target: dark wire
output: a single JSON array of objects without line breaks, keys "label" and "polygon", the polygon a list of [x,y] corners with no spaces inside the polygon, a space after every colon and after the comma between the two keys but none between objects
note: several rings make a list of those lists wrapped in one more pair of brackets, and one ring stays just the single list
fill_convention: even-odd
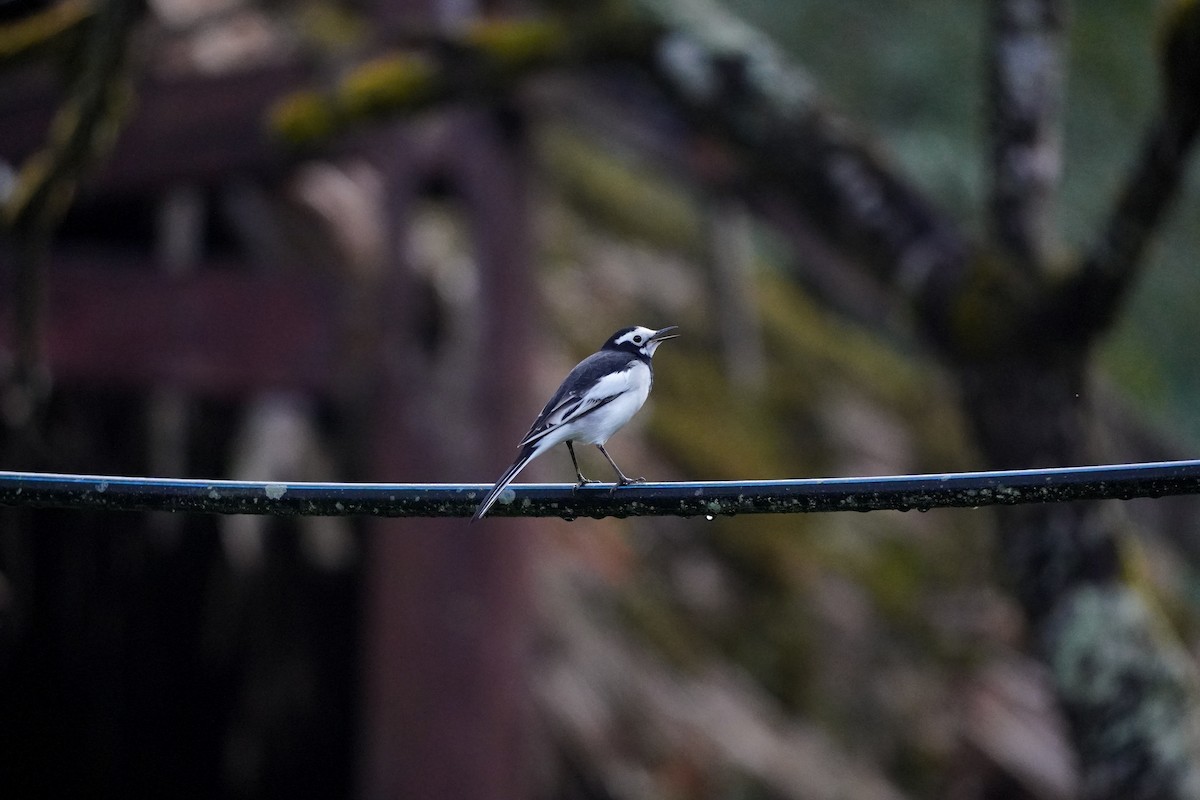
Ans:
[{"label": "dark wire", "polygon": [[[1200,460],[1098,466],[900,476],[747,481],[643,483],[612,489],[611,485],[517,484],[505,491],[488,516],[558,517],[693,516],[841,511],[920,510],[947,507],[974,507],[1087,500],[1148,498],[1200,493]],[[478,484],[390,484],[226,481],[8,472],[0,472],[0,505],[70,509],[164,511],[200,513],[338,516],[469,517],[490,486]]]}]

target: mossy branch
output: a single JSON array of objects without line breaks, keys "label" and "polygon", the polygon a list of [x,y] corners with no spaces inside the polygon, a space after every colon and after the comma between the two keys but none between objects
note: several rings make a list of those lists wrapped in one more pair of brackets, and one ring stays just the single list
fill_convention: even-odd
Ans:
[{"label": "mossy branch", "polygon": [[397,52],[374,59],[351,70],[333,88],[298,91],[282,98],[269,110],[268,127],[272,135],[293,146],[302,147],[320,144],[332,136],[366,122],[412,114],[438,104],[496,96],[513,87],[521,77],[576,58],[578,39],[564,22],[534,19],[481,21],[467,27],[455,38],[443,38],[433,46],[418,52]]},{"label": "mossy branch", "polygon": [[19,236],[42,236],[48,234],[66,208],[79,181],[87,170],[109,151],[132,103],[132,90],[125,64],[129,34],[143,7],[139,0],[108,0],[88,19],[67,97],[55,115],[46,147],[29,158],[22,166],[15,188],[3,207],[3,220],[7,228]]},{"label": "mossy branch", "polygon": [[278,138],[295,145],[311,145],[366,120],[410,114],[443,103],[487,97],[512,90],[522,78],[548,69],[574,68],[615,61],[639,66],[672,98],[698,129],[709,130],[736,149],[758,187],[792,203],[840,248],[871,268],[877,278],[917,305],[933,331],[948,329],[948,305],[968,263],[969,246],[955,225],[888,165],[846,122],[825,107],[807,75],[762,35],[706,0],[610,0],[598,3],[559,0],[548,4],[553,15],[539,20],[482,23],[419,53],[396,54],[360,67],[331,89],[300,92],[284,98],[270,112],[269,127]]},{"label": "mossy branch", "polygon": [[[9,424],[30,434],[33,416],[48,390],[42,354],[46,256],[51,236],[74,196],[78,183],[112,147],[131,105],[132,87],[125,68],[129,36],[144,6],[140,0],[106,0],[92,14],[90,6],[72,3],[60,4],[57,31],[79,33],[78,41],[70,42],[79,49],[71,56],[71,77],[66,97],[53,120],[46,146],[23,162],[13,189],[0,206],[0,229],[12,239],[15,259],[15,354],[5,405]],[[44,30],[56,29],[47,23]]]},{"label": "mossy branch", "polygon": [[0,25],[0,71],[18,63],[36,58],[61,46],[63,40],[78,33],[85,23],[95,15],[94,4],[85,0],[64,0],[52,4],[40,11],[7,24]]}]

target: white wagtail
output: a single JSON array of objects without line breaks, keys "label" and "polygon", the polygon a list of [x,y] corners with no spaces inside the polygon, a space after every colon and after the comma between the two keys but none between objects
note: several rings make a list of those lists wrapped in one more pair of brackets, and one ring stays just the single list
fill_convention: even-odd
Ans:
[{"label": "white wagtail", "polygon": [[646,401],[653,382],[652,355],[663,341],[676,337],[676,325],[657,330],[638,326],[625,328],[614,333],[599,350],[574,367],[545,406],[519,445],[519,456],[499,479],[477,508],[472,521],[482,519],[504,490],[530,461],[564,441],[575,466],[579,487],[594,482],[585,478],[580,471],[573,447],[574,442],[595,444],[617,473],[619,486],[642,481],[628,478],[619,468],[603,446],[613,434],[628,422]]}]

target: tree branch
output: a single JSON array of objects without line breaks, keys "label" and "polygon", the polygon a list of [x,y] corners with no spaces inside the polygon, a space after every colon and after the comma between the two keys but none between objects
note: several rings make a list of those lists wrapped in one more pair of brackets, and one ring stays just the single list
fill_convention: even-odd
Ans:
[{"label": "tree branch", "polygon": [[[281,100],[272,113],[272,129],[283,138],[299,145],[318,141],[361,120],[415,112],[448,101],[484,98],[512,88],[518,78],[548,69],[620,61],[641,66],[698,127],[716,133],[739,150],[758,185],[796,205],[833,244],[868,267],[877,279],[918,306],[931,331],[949,326],[950,304],[962,282],[969,249],[961,232],[863,142],[844,120],[827,110],[804,71],[789,63],[769,40],[707,0],[611,0],[599,4],[560,0],[552,5],[559,15],[542,20],[505,23],[486,21],[426,52],[388,57],[359,68],[332,90],[294,94]],[[940,332],[938,338],[949,343],[953,338]]]},{"label": "tree branch", "polygon": [[1122,306],[1145,261],[1144,252],[1180,190],[1200,126],[1200,4],[1180,0],[1166,20],[1162,41],[1161,60],[1163,83],[1163,108],[1150,124],[1138,159],[1128,174],[1108,220],[1099,237],[1072,278],[1063,284],[1048,305],[1047,315],[1059,321],[1056,326],[1086,345],[1108,329]]},{"label": "tree branch", "polygon": [[99,9],[89,20],[67,97],[57,113],[46,148],[33,156],[23,165],[16,187],[3,205],[3,220],[8,229],[20,236],[45,235],[58,222],[83,172],[110,148],[130,103],[132,91],[124,66],[129,35],[143,5],[137,0],[112,0],[99,5]]},{"label": "tree branch", "polygon": [[[7,422],[20,429],[27,426],[45,391],[41,330],[45,299],[45,252],[50,236],[67,209],[82,176],[111,147],[129,106],[132,90],[124,68],[129,35],[143,7],[139,0],[108,0],[88,18],[84,7],[71,6],[63,9],[67,30],[87,19],[67,98],[58,109],[46,148],[25,160],[14,188],[0,206],[0,225],[14,240],[16,319],[14,372],[5,405],[11,415]],[[69,16],[73,8],[81,17]]]},{"label": "tree branch", "polygon": [[865,266],[874,277],[918,309],[920,319],[939,342],[950,343],[951,305],[965,278],[969,246],[956,226],[866,144],[862,136],[828,108],[803,70],[788,61],[769,39],[707,0],[647,1],[627,4],[642,13],[655,35],[641,39],[650,44],[641,61],[699,129],[715,132],[737,149],[757,185],[797,206],[830,243]]},{"label": "tree branch", "polygon": [[94,5],[86,0],[61,0],[25,18],[0,26],[0,70],[39,56],[61,45],[64,39],[76,33],[80,27],[93,18],[95,11]]},{"label": "tree branch", "polygon": [[1062,53],[1064,28],[1068,11],[1065,0],[993,0],[988,41],[988,131],[991,157],[990,232],[995,248],[1011,259],[1015,266],[1032,275],[1044,269],[1054,216],[1051,209],[1061,174],[1061,115],[1064,69]]}]

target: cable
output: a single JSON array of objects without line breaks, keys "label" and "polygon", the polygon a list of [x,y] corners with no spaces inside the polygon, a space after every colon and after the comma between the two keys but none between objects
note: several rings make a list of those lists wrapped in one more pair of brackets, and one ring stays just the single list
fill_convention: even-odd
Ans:
[{"label": "cable", "polygon": [[[611,490],[610,485],[516,484],[505,491],[489,516],[559,517],[692,516],[843,511],[904,510],[1157,497],[1200,493],[1200,460],[1098,466],[897,476],[745,481],[643,483]],[[158,511],[227,514],[424,517],[469,517],[490,486],[478,484],[396,484],[226,481],[12,472],[0,472],[0,505],[40,508]]]}]

